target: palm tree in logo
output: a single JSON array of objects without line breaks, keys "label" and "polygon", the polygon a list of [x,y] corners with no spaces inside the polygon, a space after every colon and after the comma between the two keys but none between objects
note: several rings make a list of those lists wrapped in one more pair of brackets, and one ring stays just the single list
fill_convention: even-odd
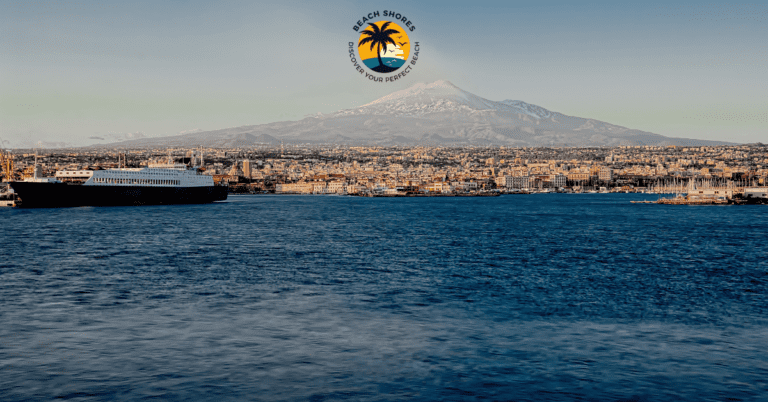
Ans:
[{"label": "palm tree in logo", "polygon": [[379,65],[371,70],[381,73],[385,73],[394,71],[397,69],[384,65],[381,56],[381,50],[387,51],[387,44],[397,45],[390,35],[401,33],[394,29],[386,29],[391,22],[385,22],[380,28],[376,25],[372,23],[369,23],[370,27],[360,33],[367,35],[367,36],[359,41],[358,47],[370,42],[370,51],[376,46]]}]

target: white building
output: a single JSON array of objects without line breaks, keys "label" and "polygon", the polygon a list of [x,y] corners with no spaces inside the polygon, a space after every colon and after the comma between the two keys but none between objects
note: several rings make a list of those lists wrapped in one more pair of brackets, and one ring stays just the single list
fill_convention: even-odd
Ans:
[{"label": "white building", "polygon": [[751,187],[745,189],[745,197],[750,198],[768,198],[768,187]]},{"label": "white building", "polygon": [[552,175],[550,179],[553,187],[558,188],[565,187],[567,178],[565,175],[561,174],[556,174],[558,175]]},{"label": "white building", "polygon": [[430,184],[426,187],[427,191],[433,192],[444,193],[448,193],[453,191],[453,186],[446,182],[435,182]]},{"label": "white building", "polygon": [[512,178],[512,184],[510,188],[520,189],[529,188],[529,176],[515,176],[513,177]]},{"label": "white building", "polygon": [[495,180],[496,186],[500,188],[512,188],[513,178],[512,176],[499,176],[495,178]]},{"label": "white building", "polygon": [[328,183],[327,188],[327,192],[332,193],[341,193],[345,192],[346,188],[346,183],[345,183],[341,181],[332,181]]}]

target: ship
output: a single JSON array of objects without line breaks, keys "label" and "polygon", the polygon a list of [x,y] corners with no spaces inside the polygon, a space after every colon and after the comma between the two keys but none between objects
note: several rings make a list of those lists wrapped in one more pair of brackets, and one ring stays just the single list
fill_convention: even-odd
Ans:
[{"label": "ship", "polygon": [[169,155],[168,163],[150,164],[141,168],[133,168],[123,167],[99,170],[95,169],[56,172],[54,177],[39,177],[37,165],[33,177],[22,181],[9,182],[17,197],[16,206],[26,208],[74,207],[87,206],[127,206],[150,205],[191,204],[210,203],[227,199],[227,186],[215,185],[212,176],[203,174],[203,169],[173,162]]}]

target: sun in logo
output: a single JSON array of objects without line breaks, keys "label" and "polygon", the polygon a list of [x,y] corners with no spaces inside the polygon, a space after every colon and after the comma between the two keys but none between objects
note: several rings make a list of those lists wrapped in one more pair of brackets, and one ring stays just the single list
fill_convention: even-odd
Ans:
[{"label": "sun in logo", "polygon": [[372,70],[379,73],[387,73],[395,71],[404,65],[410,53],[410,48],[409,39],[405,29],[393,22],[389,21],[380,21],[373,23],[368,23],[369,27],[361,32],[358,44],[358,50],[360,58],[367,67]]}]

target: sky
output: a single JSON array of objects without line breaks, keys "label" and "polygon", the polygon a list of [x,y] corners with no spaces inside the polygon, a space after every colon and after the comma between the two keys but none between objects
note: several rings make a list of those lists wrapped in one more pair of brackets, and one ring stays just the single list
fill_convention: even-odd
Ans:
[{"label": "sky", "polygon": [[[522,100],[554,111],[669,136],[748,143],[768,140],[768,6],[763,2],[646,1],[642,2],[588,1],[390,1],[386,2],[310,1],[63,1],[5,0],[0,3],[0,142],[4,147],[75,146],[133,138],[177,135],[181,133],[299,119],[314,114],[359,106],[416,83],[446,80],[463,89],[491,100]],[[353,27],[367,13],[392,9],[406,16],[416,28],[408,36],[421,45],[417,63],[406,77],[390,84],[369,81],[356,72],[349,58],[348,43],[360,37]]]}]

